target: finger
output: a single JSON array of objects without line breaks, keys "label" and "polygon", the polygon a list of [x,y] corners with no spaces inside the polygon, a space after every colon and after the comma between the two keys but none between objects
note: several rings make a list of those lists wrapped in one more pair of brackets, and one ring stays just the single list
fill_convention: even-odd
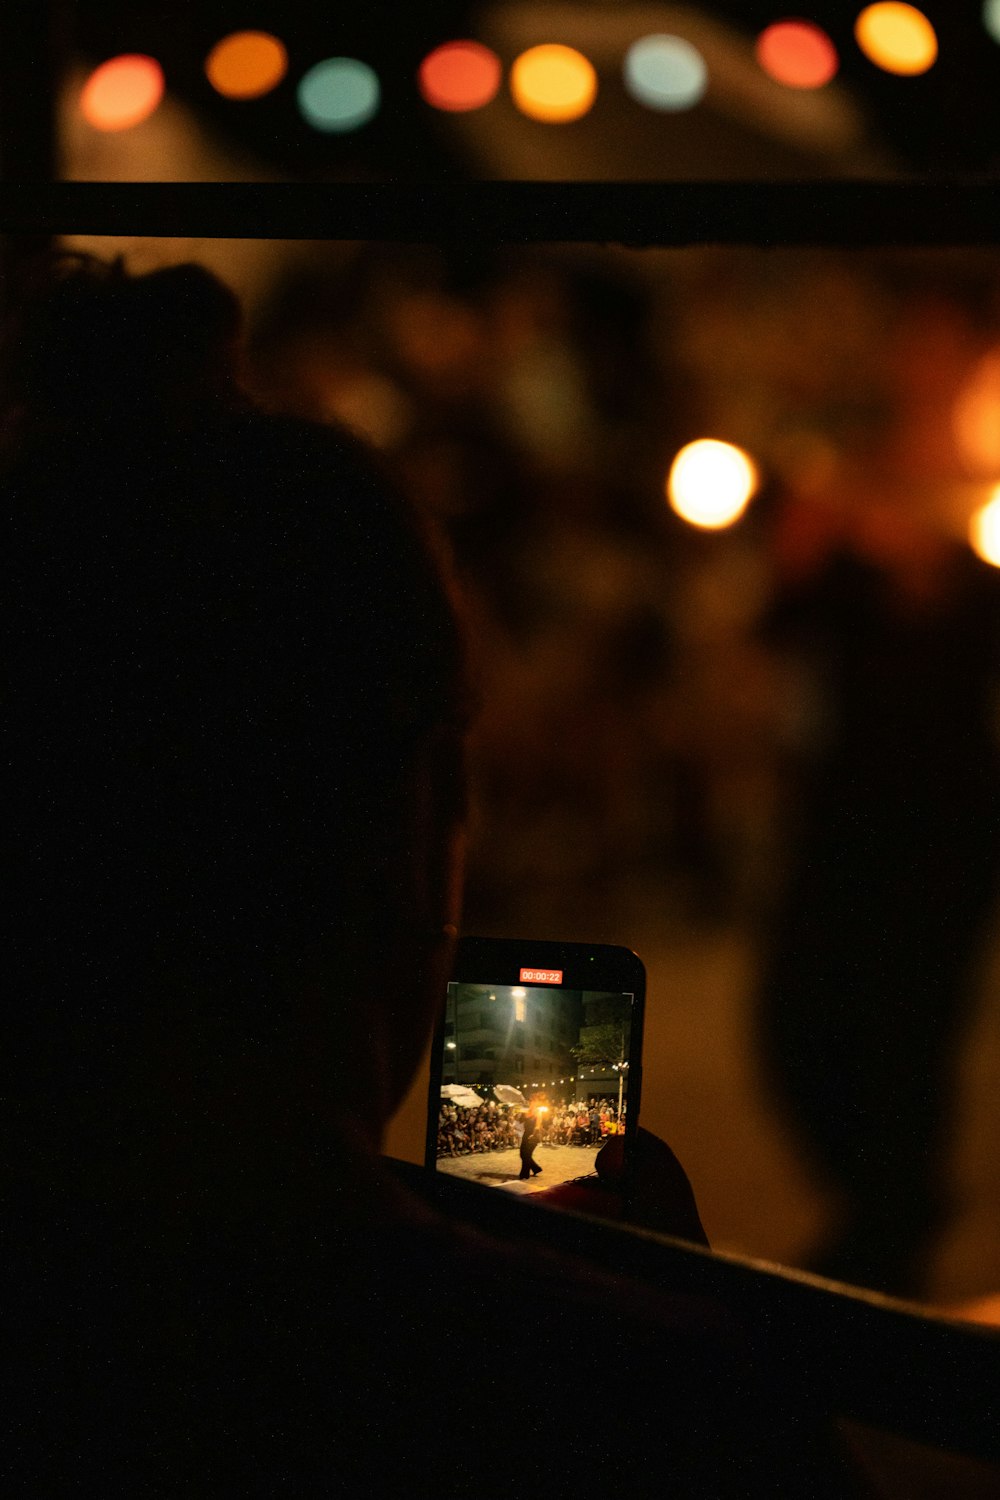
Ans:
[{"label": "finger", "polygon": [[630,1185],[627,1178],[623,1139],[616,1137],[611,1139],[599,1153],[595,1165],[602,1182],[623,1191],[629,1187],[627,1213],[629,1221],[646,1228],[688,1239],[705,1246],[710,1244],[702,1224],[691,1184],[679,1160],[666,1142],[640,1127],[634,1142]]}]

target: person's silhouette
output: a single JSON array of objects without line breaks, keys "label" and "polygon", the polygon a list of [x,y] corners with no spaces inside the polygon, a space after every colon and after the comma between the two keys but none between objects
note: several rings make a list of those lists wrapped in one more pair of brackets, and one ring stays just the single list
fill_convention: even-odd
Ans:
[{"label": "person's silhouette", "polygon": [[810,1263],[823,1274],[907,1296],[924,1291],[928,1258],[950,1213],[946,1158],[953,1115],[957,1059],[972,1002],[972,972],[1000,876],[998,753],[994,705],[1000,674],[1000,591],[990,568],[943,537],[890,565],[843,546],[778,596],[765,627],[773,642],[796,648],[812,664],[825,706],[826,735],[804,781],[798,843],[761,988],[759,1033],[767,1075],[817,1173],[839,1198],[840,1220]]},{"label": "person's silhouette", "polygon": [[[58,277],[9,343],[3,455],[4,811],[10,921],[4,952],[7,1030],[1,1060],[5,1202],[5,1355],[19,1382],[5,1397],[4,1478],[37,1493],[386,1494],[404,1481],[414,1493],[512,1492],[525,1478],[550,1498],[620,1485],[629,1466],[675,1496],[842,1495],[845,1476],[823,1427],[778,1370],[762,1370],[721,1308],[463,1228],[399,1189],[379,1159],[380,1134],[414,1074],[443,991],[457,916],[464,807],[463,734],[468,698],[462,642],[448,588],[414,518],[368,457],[336,431],[259,412],[239,393],[229,360],[238,311],[229,292],[191,265],[137,279],[93,263]],[[597,1424],[569,1388],[521,1414],[516,1444],[498,1441],[515,1358],[543,1370],[608,1364],[628,1387],[608,1420]]]},{"label": "person's silhouette", "polygon": [[521,1114],[523,1129],[519,1147],[521,1163],[520,1178],[525,1180],[539,1173],[543,1170],[534,1160],[534,1152],[540,1141],[540,1131],[537,1113],[532,1109],[528,1109]]}]

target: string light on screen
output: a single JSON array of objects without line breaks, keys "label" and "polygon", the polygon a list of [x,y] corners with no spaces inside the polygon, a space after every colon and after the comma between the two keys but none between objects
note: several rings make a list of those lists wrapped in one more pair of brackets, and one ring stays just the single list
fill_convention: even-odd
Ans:
[{"label": "string light on screen", "polygon": [[625,89],[639,102],[651,108],[666,111],[683,111],[696,105],[705,93],[708,77],[707,67],[701,54],[693,44],[680,37],[666,34],[654,34],[639,39],[628,48],[624,64]]},{"label": "string light on screen", "polygon": [[286,74],[288,63],[286,47],[277,37],[263,31],[242,31],[225,36],[212,49],[205,62],[205,73],[213,87],[225,97],[237,100],[259,98],[273,90]]},{"label": "string light on screen", "polygon": [[704,529],[721,529],[734,523],[743,513],[757,489],[759,481],[757,468],[748,454],[735,445],[715,439],[699,439],[682,448],[671,465],[667,483],[667,495],[672,508],[685,521]]},{"label": "string light on screen", "polygon": [[380,106],[381,90],[377,76],[371,67],[359,60],[347,57],[333,57],[317,63],[301,79],[297,92],[298,106],[305,120],[317,130],[330,133],[346,133],[360,128],[376,115]]},{"label": "string light on screen", "polygon": [[872,62],[886,71],[903,76],[914,76],[925,73],[936,61],[938,50],[936,33],[929,19],[916,7],[891,0],[891,3],[878,3],[867,6],[858,16],[855,26],[855,34],[859,47]]},{"label": "string light on screen", "polygon": [[83,87],[80,98],[80,109],[86,121],[95,129],[106,132],[122,131],[136,126],[151,116],[161,101],[165,88],[163,70],[155,59],[143,54],[123,54],[106,61],[91,73]]},{"label": "string light on screen", "polygon": [[502,69],[499,57],[490,48],[471,40],[446,42],[434,50],[421,63],[417,76],[419,89],[424,100],[435,108],[451,112],[466,112],[483,107],[492,101],[499,90],[502,79]]},{"label": "string light on screen", "polygon": [[564,123],[578,119],[589,111],[597,95],[597,77],[593,66],[583,54],[569,47],[556,44],[544,44],[527,50],[514,61],[510,77],[511,94],[518,109],[528,117],[548,123]]},{"label": "string light on screen", "polygon": [[808,21],[789,19],[769,25],[759,36],[756,45],[756,55],[761,68],[779,83],[792,88],[813,89],[822,87],[835,76],[839,63],[837,51],[828,35],[819,27]]}]

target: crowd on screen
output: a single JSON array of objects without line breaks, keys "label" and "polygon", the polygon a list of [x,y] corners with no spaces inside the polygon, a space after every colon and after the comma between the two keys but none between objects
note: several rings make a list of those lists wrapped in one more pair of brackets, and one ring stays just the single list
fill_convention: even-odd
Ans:
[{"label": "crowd on screen", "polygon": [[[517,1148],[523,1132],[525,1109],[489,1100],[477,1107],[469,1108],[444,1101],[440,1109],[437,1144],[437,1156],[451,1157]],[[623,1103],[620,1116],[616,1102],[609,1098],[592,1098],[586,1102],[579,1101],[551,1106],[535,1106],[541,1143],[552,1146],[598,1146],[609,1136],[624,1130],[627,1105]]]}]

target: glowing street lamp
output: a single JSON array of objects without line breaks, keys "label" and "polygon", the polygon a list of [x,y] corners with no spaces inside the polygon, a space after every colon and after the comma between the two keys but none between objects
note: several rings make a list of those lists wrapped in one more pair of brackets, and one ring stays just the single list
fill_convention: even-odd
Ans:
[{"label": "glowing street lamp", "polygon": [[667,494],[672,508],[682,519],[700,528],[713,530],[725,528],[740,518],[758,488],[759,478],[756,465],[746,452],[733,444],[714,439],[700,439],[683,447],[672,462],[667,482]]}]

